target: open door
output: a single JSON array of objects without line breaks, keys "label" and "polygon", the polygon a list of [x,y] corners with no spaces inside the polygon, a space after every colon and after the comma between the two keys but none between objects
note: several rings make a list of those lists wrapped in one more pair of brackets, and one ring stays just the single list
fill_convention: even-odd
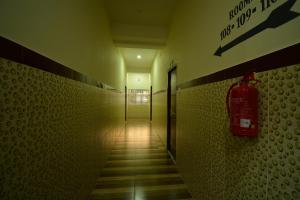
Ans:
[{"label": "open door", "polygon": [[176,67],[173,67],[168,73],[168,109],[167,113],[168,117],[167,122],[167,146],[168,150],[174,159],[176,159]]}]

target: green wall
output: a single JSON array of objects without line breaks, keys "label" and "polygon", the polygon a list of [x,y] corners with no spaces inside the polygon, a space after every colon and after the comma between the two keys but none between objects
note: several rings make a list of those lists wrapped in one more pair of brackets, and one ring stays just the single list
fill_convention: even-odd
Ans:
[{"label": "green wall", "polygon": [[72,1],[66,0],[46,0],[42,1],[36,0],[28,0],[24,1],[14,0],[2,0],[0,3],[0,22],[1,26],[0,31],[1,36],[16,42],[47,57],[97,80],[101,81],[118,89],[124,90],[126,71],[124,62],[119,52],[113,45],[109,27],[109,23],[103,6],[102,1],[90,0],[76,0]]}]

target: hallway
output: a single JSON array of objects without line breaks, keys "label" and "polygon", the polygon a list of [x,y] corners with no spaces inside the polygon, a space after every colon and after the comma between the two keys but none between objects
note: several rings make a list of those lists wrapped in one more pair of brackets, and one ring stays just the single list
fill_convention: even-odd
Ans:
[{"label": "hallway", "polygon": [[151,132],[151,124],[145,120],[133,120],[126,123],[126,132],[124,137],[117,138],[116,144],[112,150],[111,153],[101,174],[97,181],[96,187],[92,193],[91,199],[96,200],[120,199],[129,200],[165,200],[190,199],[191,197],[176,168],[162,144],[159,137]]},{"label": "hallway", "polygon": [[0,0],[0,200],[192,200],[300,200],[300,0],[235,0],[231,1],[171,0],[23,0]]}]

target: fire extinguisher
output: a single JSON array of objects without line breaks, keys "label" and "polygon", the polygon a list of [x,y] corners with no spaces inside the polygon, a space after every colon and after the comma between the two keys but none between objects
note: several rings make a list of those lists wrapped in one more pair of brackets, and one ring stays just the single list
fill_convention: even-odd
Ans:
[{"label": "fire extinguisher", "polygon": [[226,99],[227,111],[229,115],[230,119],[230,129],[233,134],[237,136],[245,136],[254,137],[258,135],[258,91],[255,86],[259,81],[255,79],[255,76],[253,72],[244,75],[241,81],[233,84],[228,91]]}]

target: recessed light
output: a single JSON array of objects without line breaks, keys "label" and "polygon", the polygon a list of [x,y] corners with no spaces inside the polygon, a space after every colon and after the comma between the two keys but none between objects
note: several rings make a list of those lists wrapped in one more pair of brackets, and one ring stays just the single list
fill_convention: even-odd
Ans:
[{"label": "recessed light", "polygon": [[141,59],[143,57],[141,55],[137,55],[137,59]]}]

